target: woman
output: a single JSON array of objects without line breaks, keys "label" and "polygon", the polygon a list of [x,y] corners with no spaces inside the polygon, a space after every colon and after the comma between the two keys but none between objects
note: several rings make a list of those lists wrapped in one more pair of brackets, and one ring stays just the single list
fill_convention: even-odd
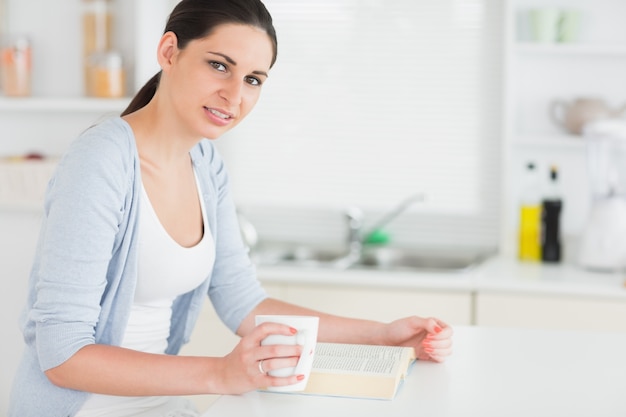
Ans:
[{"label": "woman", "polygon": [[[85,131],[64,156],[46,194],[44,222],[31,275],[28,302],[21,321],[27,347],[15,380],[9,414],[13,417],[46,416],[128,416],[195,415],[181,395],[215,393],[241,393],[262,387],[294,384],[304,376],[272,377],[266,371],[295,365],[301,352],[299,346],[259,346],[268,334],[291,334],[293,328],[268,322],[255,328],[254,317],[258,314],[318,315],[320,319],[319,341],[413,345],[420,359],[442,361],[451,351],[451,328],[439,320],[408,317],[388,324],[331,316],[268,298],[258,282],[240,236],[224,164],[210,141],[237,125],[253,108],[278,52],[270,15],[259,0],[183,0],[174,8],[156,51],[161,70],[136,96],[121,117],[113,117]],[[232,352],[224,357],[184,357],[175,355],[190,334],[207,293],[221,319],[242,338]]]}]

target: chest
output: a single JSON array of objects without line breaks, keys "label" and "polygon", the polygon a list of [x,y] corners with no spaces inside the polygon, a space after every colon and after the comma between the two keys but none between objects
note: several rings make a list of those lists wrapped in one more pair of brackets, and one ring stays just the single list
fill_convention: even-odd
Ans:
[{"label": "chest", "polygon": [[202,194],[198,185],[198,179],[192,169],[188,175],[176,175],[168,176],[142,172],[142,180],[146,198],[149,202],[156,217],[168,235],[179,245],[183,247],[192,247],[202,240],[204,231],[200,198]]}]

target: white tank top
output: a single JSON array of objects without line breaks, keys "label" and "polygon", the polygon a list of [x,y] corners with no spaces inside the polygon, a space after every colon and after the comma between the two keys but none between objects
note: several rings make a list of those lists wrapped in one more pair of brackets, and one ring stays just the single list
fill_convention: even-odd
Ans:
[{"label": "white tank top", "polygon": [[[196,181],[199,198],[201,203],[204,231],[201,241],[193,247],[183,247],[172,239],[160,222],[145,190],[142,185],[141,206],[139,220],[138,278],[132,307],[121,347],[151,353],[164,353],[167,346],[167,339],[169,335],[173,302],[176,297],[194,289],[204,281],[212,270],[215,258],[214,242],[207,221],[202,194],[197,176]],[[117,417],[130,416],[138,411],[153,407],[162,407],[172,400],[168,397],[122,397],[96,394],[92,394],[76,416],[81,417],[104,415]]]}]

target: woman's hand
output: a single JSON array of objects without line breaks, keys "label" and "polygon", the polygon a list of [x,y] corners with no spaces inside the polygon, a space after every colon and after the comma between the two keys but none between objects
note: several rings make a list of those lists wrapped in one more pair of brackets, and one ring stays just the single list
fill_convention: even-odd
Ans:
[{"label": "woman's hand", "polygon": [[261,388],[272,386],[281,386],[295,384],[303,379],[305,375],[294,375],[286,377],[276,377],[268,375],[268,371],[282,368],[295,367],[302,351],[302,345],[273,345],[261,346],[261,341],[270,334],[292,336],[297,333],[297,330],[289,326],[276,323],[262,323],[241,339],[233,351],[223,358],[224,367],[221,373],[222,380],[220,392],[227,394],[238,394]]},{"label": "woman's hand", "polygon": [[414,347],[417,358],[421,360],[431,360],[437,362],[443,362],[452,352],[452,336],[453,332],[452,328],[445,323],[435,318],[424,318],[412,316],[394,321],[386,325],[384,337],[386,345],[406,346],[410,346]]}]

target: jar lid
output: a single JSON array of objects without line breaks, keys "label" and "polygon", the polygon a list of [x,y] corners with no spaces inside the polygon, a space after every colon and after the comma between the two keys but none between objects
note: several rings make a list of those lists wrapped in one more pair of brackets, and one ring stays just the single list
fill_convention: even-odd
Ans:
[{"label": "jar lid", "polygon": [[0,39],[0,43],[4,47],[9,47],[17,50],[21,50],[28,49],[30,45],[30,39],[28,35],[24,34],[9,34],[4,36]]},{"label": "jar lid", "polygon": [[118,69],[123,67],[123,59],[122,55],[118,52],[114,51],[109,51],[105,52],[101,52],[95,53],[90,56],[90,62],[95,66],[104,67],[114,69]]},{"label": "jar lid", "polygon": [[98,14],[103,13],[107,13],[109,5],[108,6],[109,0],[83,0],[83,3],[85,3],[86,11]]}]

